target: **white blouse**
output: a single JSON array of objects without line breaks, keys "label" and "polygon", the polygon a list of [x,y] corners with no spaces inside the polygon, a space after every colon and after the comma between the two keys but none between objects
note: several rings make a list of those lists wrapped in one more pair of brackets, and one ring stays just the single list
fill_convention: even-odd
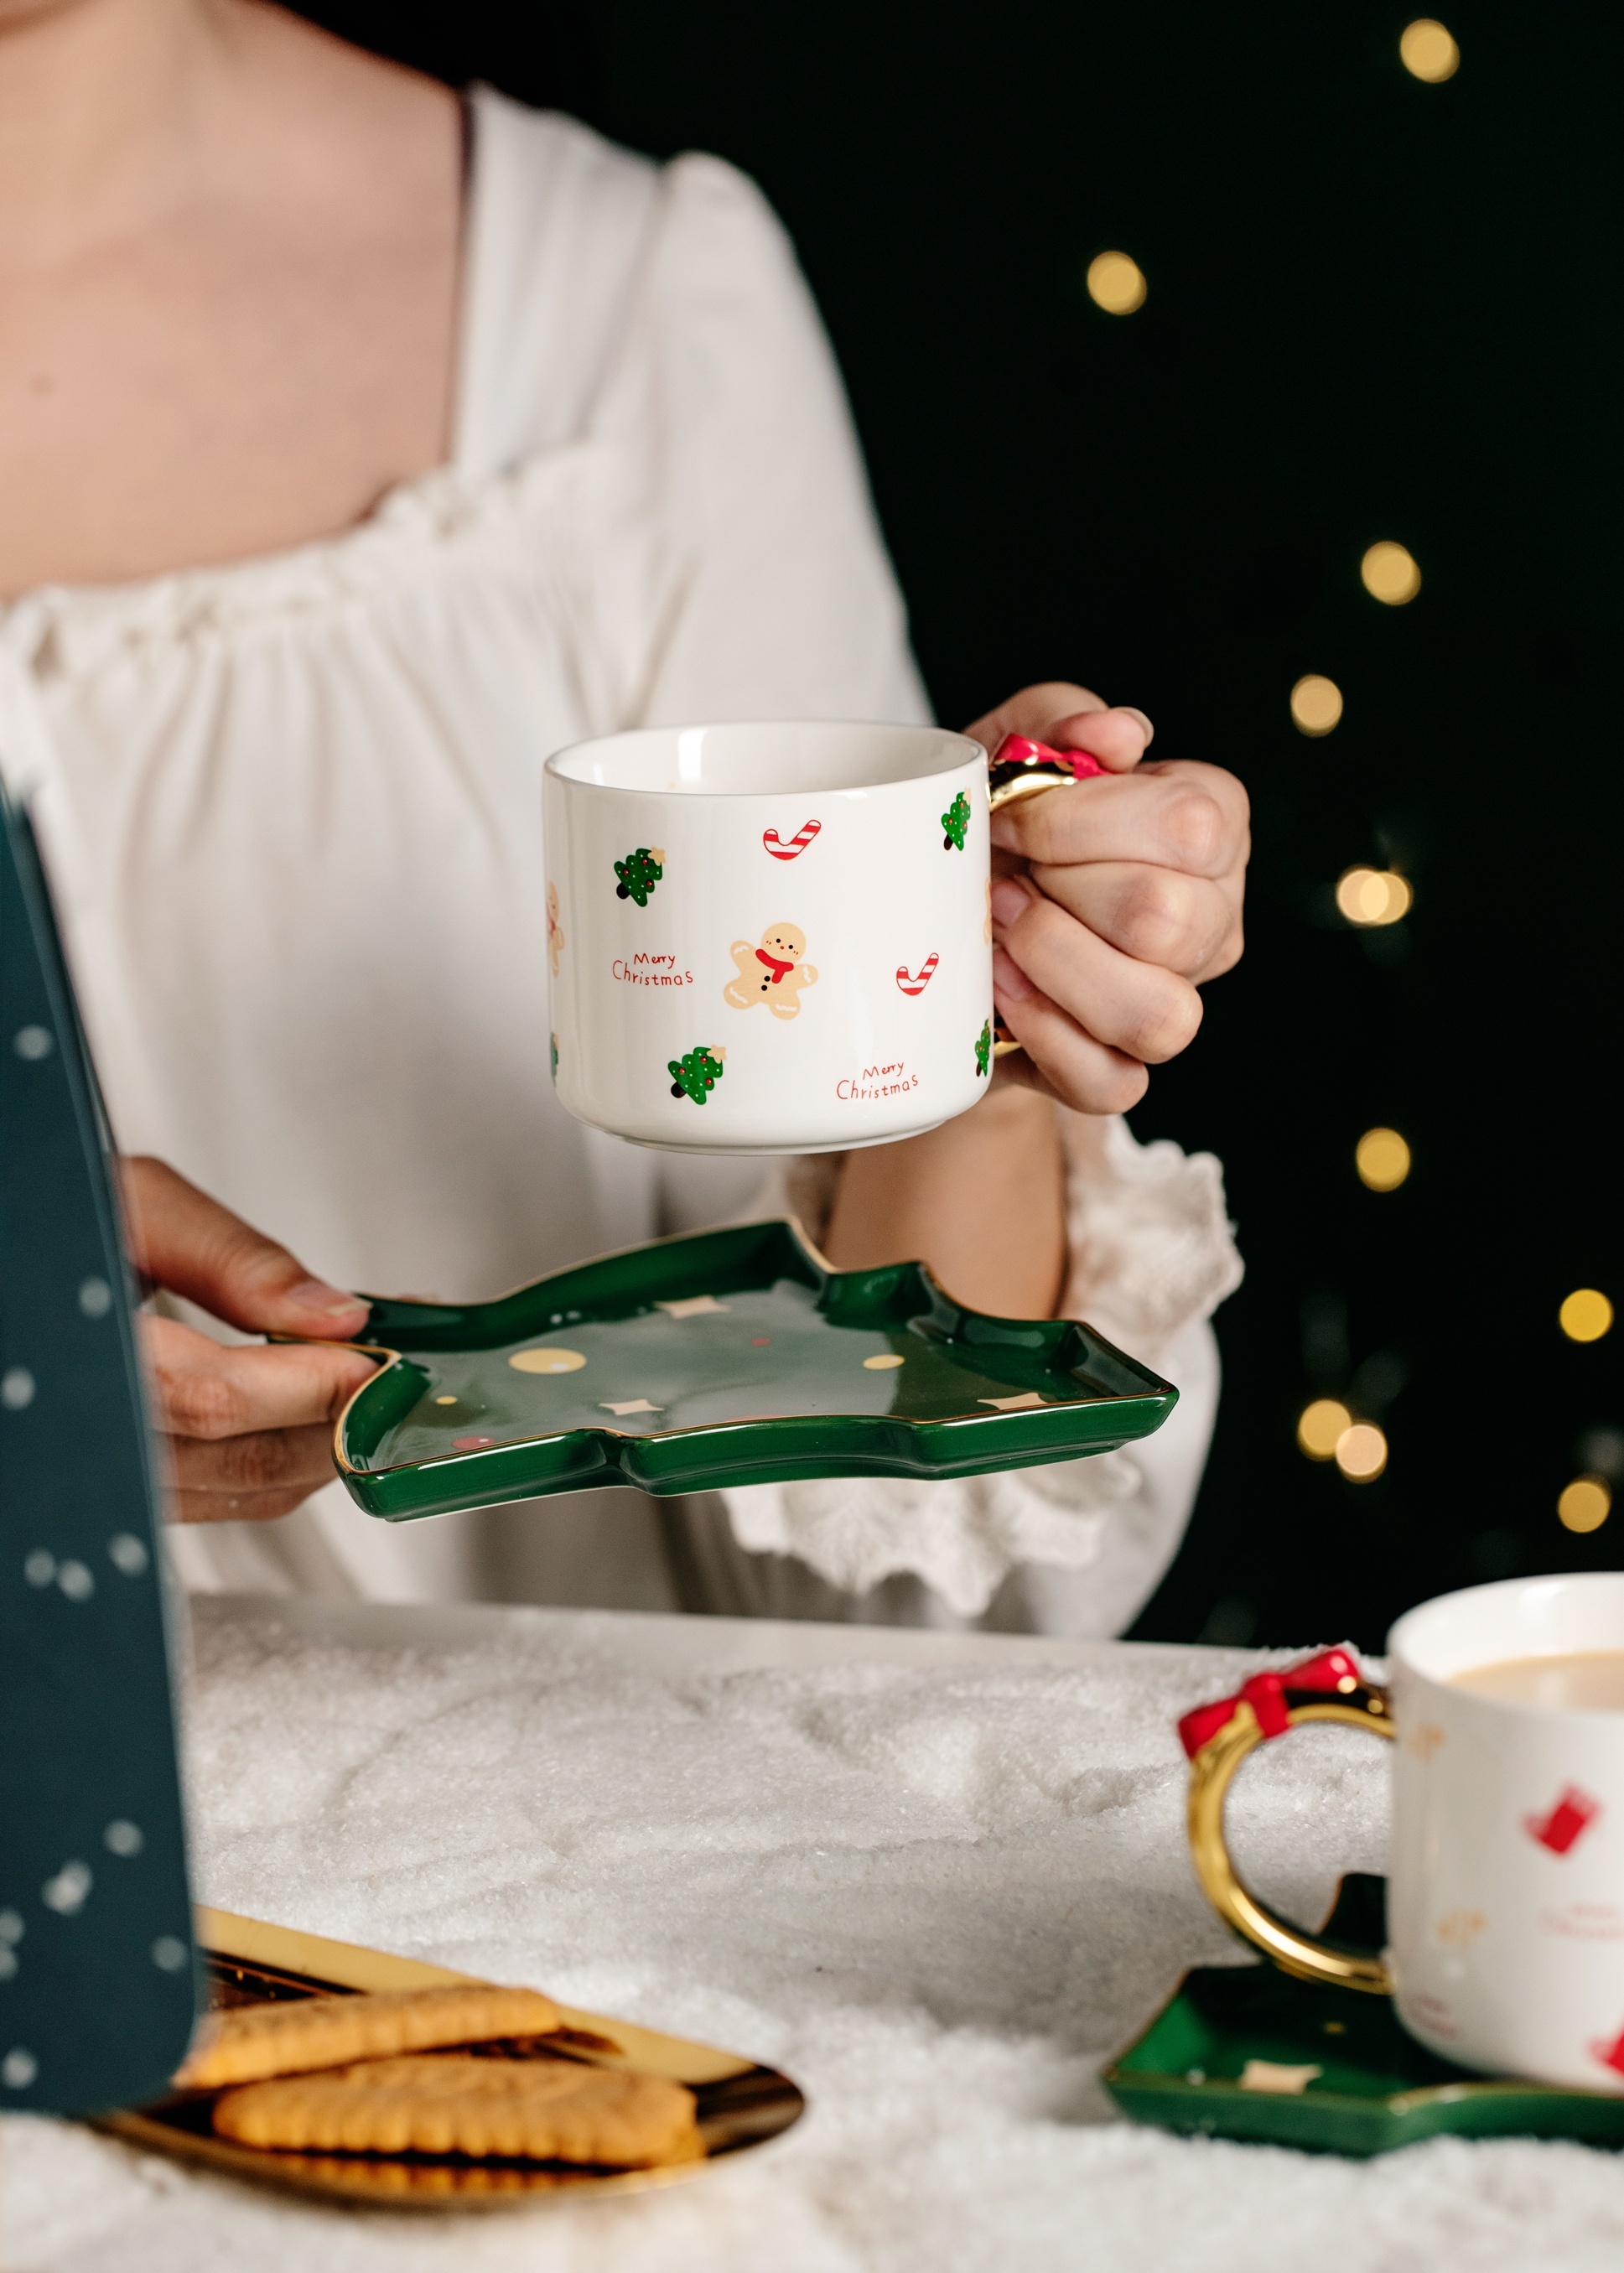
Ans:
[{"label": "white blouse", "polygon": [[[281,554],[111,587],[39,589],[0,613],[0,761],[34,808],[119,1144],[161,1155],[341,1285],[468,1300],[608,1249],[788,1201],[760,1191],[760,1165],[651,1154],[575,1124],[556,1102],[548,1073],[540,768],[553,749],[634,724],[766,715],[917,719],[926,712],[834,361],[786,238],[752,184],[713,157],[655,167],[568,120],[477,94],[453,453],[448,465],[393,492],[362,526]],[[1216,1350],[1203,1319],[1239,1278],[1216,1162],[1068,1117],[1074,1269],[1066,1302],[1182,1384],[1185,1400],[1163,1434],[1135,1452],[957,1484],[842,1483],[757,1488],[677,1507],[616,1492],[395,1527],[361,1515],[335,1484],[281,1524],[190,1527],[174,1535],[187,1584],[349,1592],[389,1599],[500,1597],[1060,1624],[1085,1633],[1119,1629],[1156,1581],[1186,1523],[1216,1408]]]}]

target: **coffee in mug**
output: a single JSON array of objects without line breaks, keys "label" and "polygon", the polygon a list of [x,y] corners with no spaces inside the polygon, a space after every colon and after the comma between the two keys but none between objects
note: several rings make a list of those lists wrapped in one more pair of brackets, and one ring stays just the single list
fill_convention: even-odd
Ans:
[{"label": "coffee in mug", "polygon": [[653,728],[583,743],[553,755],[544,771],[544,811],[553,1068],[559,1099],[576,1118],[643,1144],[685,1152],[746,1153],[848,1149],[917,1135],[966,1110],[987,1091],[993,1050],[988,767],[980,744],[936,727],[796,721]]},{"label": "coffee in mug", "polygon": [[1603,1710],[1624,1713],[1624,1650],[1577,1653],[1563,1655],[1520,1657],[1486,1664],[1453,1676],[1453,1685],[1506,1702],[1565,1710]]},{"label": "coffee in mug", "polygon": [[[1221,1916],[1299,1977],[1392,1995],[1400,2021],[1427,2048],[1463,2066],[1606,2092],[1624,2092],[1624,1573],[1512,1579],[1443,1597],[1406,1613],[1388,1636],[1389,1686],[1371,1682],[1349,1651],[1328,1651],[1298,1666],[1254,1676],[1239,1694],[1188,1714],[1180,1726],[1191,1765],[1189,1830],[1198,1876]],[[1310,1721],[1344,1722],[1394,1740],[1394,1818],[1388,1883],[1388,1947],[1381,1958],[1333,1947],[1275,1915],[1243,1886],[1226,1851],[1224,1797],[1237,1767],[1255,1745]]]}]

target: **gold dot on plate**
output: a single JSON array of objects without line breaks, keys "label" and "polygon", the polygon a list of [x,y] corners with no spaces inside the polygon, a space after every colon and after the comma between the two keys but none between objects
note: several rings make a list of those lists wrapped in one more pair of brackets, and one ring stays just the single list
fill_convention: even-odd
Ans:
[{"label": "gold dot on plate", "polygon": [[1384,1471],[1388,1459],[1388,1443],[1382,1431],[1372,1423],[1354,1423],[1339,1437],[1335,1449],[1336,1462],[1343,1475],[1355,1482],[1373,1481]]},{"label": "gold dot on plate", "polygon": [[521,1350],[510,1356],[508,1362],[513,1369],[527,1374],[558,1375],[580,1369],[587,1362],[586,1357],[579,1352],[556,1347],[543,1347]]},{"label": "gold dot on plate", "polygon": [[434,1400],[437,1406],[446,1407],[455,1405],[459,1400],[454,1395],[439,1395]]},{"label": "gold dot on plate", "polygon": [[1148,295],[1148,285],[1142,271],[1132,258],[1120,251],[1110,250],[1100,252],[1090,261],[1086,276],[1087,291],[1096,305],[1114,315],[1126,315],[1141,307]]},{"label": "gold dot on plate", "polygon": [[1290,692],[1290,709],[1298,730],[1309,738],[1320,738],[1331,732],[1343,716],[1343,697],[1336,683],[1323,675],[1312,673],[1300,677]]},{"label": "gold dot on plate", "polygon": [[1410,1145],[1398,1132],[1382,1126],[1367,1130],[1359,1139],[1355,1151],[1355,1167],[1360,1181],[1373,1191],[1386,1192],[1397,1189],[1407,1179],[1412,1163]]},{"label": "gold dot on plate", "polygon": [[1354,866],[1338,878],[1335,894],[1337,908],[1347,921],[1359,928],[1374,928],[1398,921],[1407,913],[1413,902],[1413,890],[1407,879],[1396,872]]},{"label": "gold dot on plate", "polygon": [[1401,34],[1399,44],[1401,59],[1407,71],[1418,79],[1430,84],[1440,84],[1453,77],[1459,67],[1461,58],[1458,44],[1444,25],[1433,19],[1421,19],[1411,21]]},{"label": "gold dot on plate", "polygon": [[1560,1307],[1559,1322],[1561,1331],[1568,1339],[1581,1343],[1598,1340],[1609,1332],[1613,1322],[1613,1307],[1607,1295],[1594,1288],[1582,1288],[1569,1294]]},{"label": "gold dot on plate", "polygon": [[1308,1458],[1323,1462],[1334,1457],[1337,1442],[1351,1425],[1351,1414],[1339,1400],[1322,1399],[1309,1403],[1298,1419],[1297,1437],[1299,1447]]},{"label": "gold dot on plate", "polygon": [[1371,596],[1386,605],[1397,606],[1411,602],[1421,588],[1421,573],[1413,557],[1404,546],[1393,541],[1381,541],[1367,548],[1361,561],[1361,580]]},{"label": "gold dot on plate", "polygon": [[1575,1479],[1561,1491],[1556,1506],[1559,1518],[1565,1527],[1575,1533],[1590,1533],[1600,1527],[1611,1512],[1612,1495],[1608,1483],[1599,1476],[1589,1475]]},{"label": "gold dot on plate", "polygon": [[886,1370],[901,1367],[904,1362],[902,1356],[894,1354],[873,1355],[862,1361],[864,1370]]}]

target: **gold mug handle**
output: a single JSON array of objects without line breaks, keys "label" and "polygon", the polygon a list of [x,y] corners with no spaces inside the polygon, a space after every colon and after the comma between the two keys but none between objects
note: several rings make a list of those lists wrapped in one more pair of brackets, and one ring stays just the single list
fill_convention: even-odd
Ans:
[{"label": "gold mug handle", "polygon": [[[989,756],[989,810],[992,813],[1011,803],[1109,772],[1087,752],[1061,752],[1026,737],[1007,732]],[[1023,1046],[995,1016],[992,1054],[995,1060],[1021,1050]]]},{"label": "gold mug handle", "polygon": [[1228,1850],[1223,1819],[1226,1796],[1235,1773],[1251,1751],[1295,1727],[1324,1721],[1356,1727],[1390,1739],[1395,1734],[1388,1693],[1367,1679],[1348,1652],[1336,1648],[1291,1667],[1254,1676],[1239,1692],[1186,1714],[1179,1727],[1190,1765],[1187,1824],[1193,1863],[1201,1887],[1222,1918],[1287,1972],[1301,1979],[1389,1995],[1394,1984],[1383,1957],[1339,1948],[1283,1920],[1254,1895],[1240,1879]]}]

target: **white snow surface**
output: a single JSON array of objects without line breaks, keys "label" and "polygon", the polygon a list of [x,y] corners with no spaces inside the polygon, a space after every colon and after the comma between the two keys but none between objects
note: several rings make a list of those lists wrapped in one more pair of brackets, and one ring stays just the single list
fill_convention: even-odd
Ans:
[{"label": "white snow surface", "polygon": [[[300,2273],[532,2272],[998,2273],[1027,2266],[1119,2273],[1228,2273],[1311,2261],[1346,2273],[1614,2273],[1624,2248],[1624,2164],[1576,2146],[1441,2141],[1366,2164],[1168,2135],[1118,2120],[1095,2080],[1102,2059],[1139,2029],[1187,1966],[1239,1954],[1194,1889],[1185,1852],[1177,1714],[1244,1678],[1253,1654],[1067,1644],[524,1610],[462,1612],[455,1621],[374,1608],[327,1620],[218,1600],[200,1605],[187,1700],[197,1891],[217,1906],[553,1991],[569,2001],[744,2052],[788,2070],[811,2095],[810,2112],[786,2137],[660,2193],[478,2216],[330,2212],[189,2172],[70,2126],[13,2117],[0,2124],[0,2264],[7,2273]],[[1368,1739],[1326,1729],[1269,1747],[1249,1764],[1231,1808],[1237,1850],[1261,1891],[1306,1917],[1322,1915],[1339,1869],[1382,1867],[1385,1759]]]}]

